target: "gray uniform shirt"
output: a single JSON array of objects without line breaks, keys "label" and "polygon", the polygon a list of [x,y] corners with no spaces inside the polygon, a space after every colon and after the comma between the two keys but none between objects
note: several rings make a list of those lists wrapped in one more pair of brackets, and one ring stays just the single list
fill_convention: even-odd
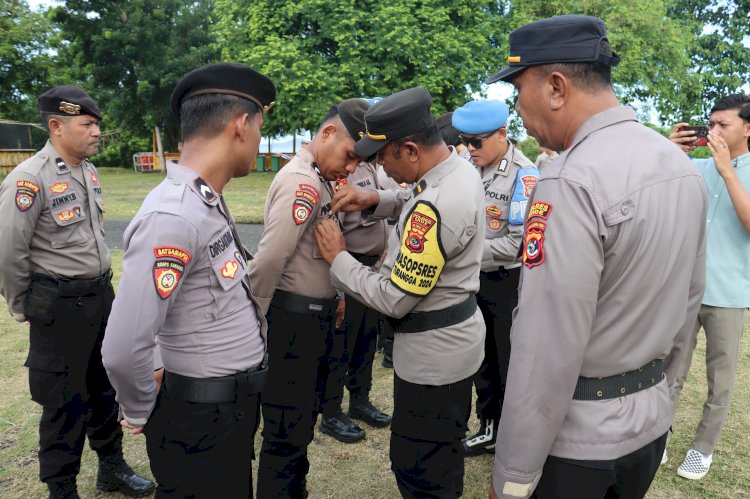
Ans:
[{"label": "gray uniform shirt", "polygon": [[704,288],[706,192],[700,175],[679,148],[655,132],[638,123],[632,108],[615,106],[588,119],[576,133],[570,147],[543,173],[530,201],[526,223],[521,284],[511,332],[512,349],[503,412],[498,432],[493,483],[500,497],[528,497],[537,483],[548,455],[583,460],[611,460],[631,453],[666,433],[672,421],[673,407],[669,396],[676,372],[668,368],[666,379],[651,388],[617,398],[598,401],[571,400],[579,377],[606,377],[634,370],[653,360],[666,358],[686,346],[695,319]]},{"label": "gray uniform shirt", "polygon": [[265,313],[277,288],[286,291],[313,298],[333,299],[337,292],[330,283],[328,263],[322,257],[314,236],[314,229],[318,222],[329,217],[331,196],[327,185],[320,178],[313,166],[314,158],[311,152],[303,147],[297,154],[275,177],[269,189],[265,205],[265,224],[257,254],[250,267],[250,278]]},{"label": "gray uniform shirt", "polygon": [[[452,152],[447,159],[426,173],[420,181],[424,188],[405,203],[396,228],[389,236],[387,255],[380,271],[376,272],[360,264],[346,252],[339,253],[331,267],[331,278],[335,286],[360,301],[388,316],[399,318],[410,312],[438,310],[460,303],[479,290],[479,272],[484,236],[482,185],[475,168]],[[463,322],[448,327],[417,333],[396,333],[394,341],[394,367],[399,377],[411,383],[427,385],[444,385],[462,380],[476,373],[482,359],[486,325],[478,308],[474,315]]]},{"label": "gray uniform shirt", "polygon": [[32,272],[56,278],[82,279],[98,277],[108,271],[111,265],[110,252],[104,241],[103,216],[104,211],[99,183],[94,166],[86,159],[79,165],[71,166],[64,162],[49,140],[42,150],[16,167],[0,185],[0,231],[0,292],[8,304],[10,311],[17,320],[24,320],[24,303]]},{"label": "gray uniform shirt", "polygon": [[[511,204],[515,189],[519,189],[518,195],[526,201],[529,197],[538,177],[530,174],[525,177],[525,185],[517,186],[517,177],[519,169],[535,166],[519,149],[509,142],[508,151],[497,165],[478,168],[484,187],[484,202],[486,226],[486,238],[483,251],[482,266],[482,271],[494,271],[500,267],[513,268],[520,266],[518,253],[523,236],[523,224],[510,224]],[[523,210],[523,203],[518,203],[514,209]]]},{"label": "gray uniform shirt", "polygon": [[168,163],[168,177],[149,194],[124,234],[123,274],[106,330],[102,352],[103,360],[124,416],[133,424],[144,424],[152,411],[157,396],[152,372],[161,365],[154,358],[154,339],[157,339],[163,365],[167,371],[195,378],[221,377],[249,369],[261,363],[265,349],[266,322],[258,304],[249,294],[248,266],[241,243],[237,241],[229,221],[233,221],[221,199],[193,170],[174,163]]}]

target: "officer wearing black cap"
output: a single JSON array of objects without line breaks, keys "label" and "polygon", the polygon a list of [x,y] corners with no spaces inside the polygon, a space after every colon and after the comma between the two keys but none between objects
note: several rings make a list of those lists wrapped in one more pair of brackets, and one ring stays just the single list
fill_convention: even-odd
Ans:
[{"label": "officer wearing black cap", "polygon": [[152,471],[158,483],[157,495],[175,497],[253,497],[251,467],[254,436],[259,420],[259,397],[266,375],[266,322],[248,279],[248,263],[253,257],[243,246],[222,193],[230,178],[248,175],[258,149],[265,110],[272,106],[276,89],[269,78],[242,64],[224,63],[201,67],[187,74],[176,86],[172,95],[172,110],[181,121],[183,145],[179,163],[167,163],[167,178],[150,192],[124,234],[123,274],[109,320],[102,350],[104,363],[116,390],[123,417],[122,425],[145,435]]},{"label": "officer wearing black cap", "polygon": [[[364,129],[364,115],[369,105],[362,99],[347,99],[332,107],[323,119],[315,136],[274,178],[267,195],[264,214],[265,224],[257,254],[250,267],[250,277],[254,291],[268,317],[269,329],[269,354],[271,369],[263,396],[263,440],[258,471],[258,497],[306,497],[306,477],[309,467],[307,448],[312,438],[327,375],[327,346],[333,345],[334,317],[338,307],[337,292],[329,279],[329,267],[315,245],[313,229],[322,220],[336,218],[331,209],[332,181],[345,178],[354,171],[361,159],[354,149],[355,140]],[[355,438],[363,431],[345,415],[341,413],[337,418],[339,434]]]},{"label": "officer wearing black cap", "polygon": [[49,131],[49,141],[39,153],[16,167],[0,185],[0,206],[4,215],[0,220],[0,291],[16,321],[29,321],[30,350],[26,363],[32,399],[42,406],[39,459],[41,480],[47,484],[51,497],[77,497],[76,482],[85,436],[99,457],[98,489],[145,495],[154,489],[153,483],[134,474],[122,458],[122,433],[117,420],[118,409],[114,394],[101,362],[100,349],[105,326],[114,295],[111,284],[110,254],[104,240],[102,192],[95,168],[88,159],[98,151],[101,113],[92,99],[80,88],[67,85],[53,88],[41,95],[39,101],[42,118]]},{"label": "officer wearing black cap", "polygon": [[620,105],[612,89],[611,69],[619,60],[609,46],[604,21],[593,17],[573,15],[550,18],[523,26],[511,33],[509,65],[487,81],[509,81],[518,89],[517,109],[529,134],[543,146],[563,152],[545,169],[529,201],[524,231],[521,281],[511,334],[512,346],[503,411],[496,445],[492,497],[586,498],[617,497],[640,498],[645,495],[659,465],[674,410],[670,397],[678,366],[672,360],[687,348],[704,286],[706,196],[701,176],[682,152],[662,136],[638,123],[634,110]]},{"label": "officer wearing black cap", "polygon": [[316,238],[323,257],[331,264],[331,280],[339,290],[388,316],[395,332],[394,354],[394,410],[390,454],[392,469],[403,497],[459,497],[463,491],[464,458],[461,449],[471,398],[471,378],[480,365],[484,345],[485,325],[475,300],[484,239],[484,218],[482,185],[477,171],[443,142],[430,112],[431,96],[424,88],[411,88],[388,97],[365,113],[366,130],[356,147],[357,154],[364,157],[374,155],[390,176],[399,182],[416,183],[412,196],[405,204],[396,202],[397,192],[360,189],[334,199],[334,210],[353,211],[374,209],[371,216],[390,217],[402,206],[399,221],[389,237],[387,256],[379,272],[374,272],[346,252],[343,235],[334,223],[323,221],[316,230]]}]

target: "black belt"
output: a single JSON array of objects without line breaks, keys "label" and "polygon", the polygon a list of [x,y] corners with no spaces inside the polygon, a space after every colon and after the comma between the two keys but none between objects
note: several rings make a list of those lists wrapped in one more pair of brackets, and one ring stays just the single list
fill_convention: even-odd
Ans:
[{"label": "black belt", "polygon": [[630,394],[652,387],[661,381],[664,373],[663,366],[663,359],[656,359],[637,369],[624,373],[601,378],[593,378],[579,377],[575,390],[573,399],[588,401],[595,400],[602,400],[616,398]]},{"label": "black belt", "polygon": [[295,313],[326,316],[330,316],[334,314],[336,310],[338,302],[335,298],[328,299],[320,298],[314,298],[301,295],[278,289],[277,288],[270,304],[287,311]]},{"label": "black belt", "polygon": [[476,298],[473,294],[462,302],[444,309],[432,311],[410,313],[399,319],[390,317],[386,317],[389,323],[396,333],[412,333],[425,331],[454,325],[464,321],[472,316],[477,308]]},{"label": "black belt", "polygon": [[31,281],[47,283],[58,289],[59,296],[66,297],[81,296],[98,292],[106,289],[110,286],[112,275],[111,269],[100,276],[92,279],[75,279],[55,278],[41,274],[31,274]]},{"label": "black belt", "polygon": [[191,403],[215,403],[232,402],[261,392],[268,372],[268,355],[266,354],[259,365],[249,370],[227,376],[215,378],[193,378],[165,371],[164,384],[167,393],[172,397]]},{"label": "black belt", "polygon": [[373,265],[379,261],[380,257],[377,255],[374,256],[361,254],[359,253],[349,252],[357,261],[368,267]]},{"label": "black belt", "polygon": [[501,281],[507,278],[510,274],[510,270],[518,270],[520,273],[520,268],[512,269],[506,269],[502,267],[496,270],[488,272],[480,271],[480,279],[492,281]]}]

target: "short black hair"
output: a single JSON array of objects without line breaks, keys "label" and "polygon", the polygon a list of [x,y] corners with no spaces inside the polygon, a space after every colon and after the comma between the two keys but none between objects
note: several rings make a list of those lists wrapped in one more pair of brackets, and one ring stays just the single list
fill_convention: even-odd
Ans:
[{"label": "short black hair", "polygon": [[413,134],[393,141],[393,156],[398,159],[400,156],[400,146],[407,142],[413,142],[419,145],[428,146],[428,147],[437,145],[444,142],[439,130],[433,119],[431,124],[424,128]]},{"label": "short black hair", "polygon": [[57,119],[62,122],[68,121],[72,116],[62,115],[51,113],[42,113],[41,116],[44,127],[49,133],[49,120],[53,118]]},{"label": "short black hair", "polygon": [[251,118],[262,111],[258,105],[251,101],[237,96],[222,94],[201,94],[189,98],[183,101],[180,110],[180,116],[183,141],[199,135],[208,138],[214,137],[222,132],[229,121],[242,114],[248,114]]},{"label": "short black hair", "polygon": [[[320,132],[324,126],[339,116],[338,106],[333,105],[328,111],[321,121],[316,133]],[[345,126],[337,126],[337,136],[343,133],[348,135],[349,133]]]},{"label": "short black hair", "polygon": [[[553,72],[559,72],[567,76],[576,86],[589,90],[600,90],[606,88],[612,88],[612,79],[611,72],[612,66],[600,61],[580,63],[558,63],[533,66],[540,76],[546,76]],[[605,39],[600,42],[600,54],[605,56],[612,57],[613,53],[609,42]]]}]

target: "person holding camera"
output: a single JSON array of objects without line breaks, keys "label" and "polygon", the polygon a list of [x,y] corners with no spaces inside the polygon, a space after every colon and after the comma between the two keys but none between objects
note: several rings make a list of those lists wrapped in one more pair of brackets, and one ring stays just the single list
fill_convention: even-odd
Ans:
[{"label": "person holding camera", "polygon": [[[706,338],[706,357],[708,392],[702,417],[691,445],[683,462],[678,468],[677,474],[685,478],[696,480],[705,477],[711,465],[713,453],[728,415],[734,385],[741,338],[750,304],[750,267],[748,260],[750,249],[750,98],[741,94],[733,94],[718,100],[711,110],[707,134],[707,142],[712,158],[691,160],[704,177],[708,193],[709,207],[707,219],[706,287],[699,313],[694,326],[689,347],[683,354],[674,392],[673,399],[676,405],[689,370],[699,331],[703,328]],[[688,123],[679,123],[673,127],[669,138],[688,154],[695,148],[700,130],[686,128]]]}]

